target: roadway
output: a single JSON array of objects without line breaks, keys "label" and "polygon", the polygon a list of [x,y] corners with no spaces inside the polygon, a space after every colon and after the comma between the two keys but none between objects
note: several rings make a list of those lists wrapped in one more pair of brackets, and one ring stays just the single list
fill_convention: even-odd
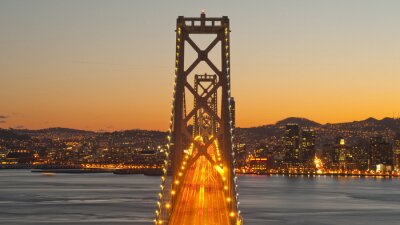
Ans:
[{"label": "roadway", "polygon": [[[211,163],[207,160],[205,156],[200,156],[188,169],[181,185],[183,185],[174,205],[172,213],[168,224],[171,225],[230,225],[230,220],[222,178],[221,176]],[[207,151],[214,151],[214,147],[212,145]],[[209,154],[214,158],[215,158],[213,154]]]}]

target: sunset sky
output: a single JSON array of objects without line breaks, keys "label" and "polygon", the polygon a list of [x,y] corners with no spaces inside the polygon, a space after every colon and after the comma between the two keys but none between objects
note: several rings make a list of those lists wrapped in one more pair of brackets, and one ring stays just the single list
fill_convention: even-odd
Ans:
[{"label": "sunset sky", "polygon": [[274,123],[286,117],[293,116],[305,117],[321,123],[360,120],[371,116],[380,119],[400,115],[400,1],[353,0],[317,1],[269,1],[265,0],[253,1],[208,1],[106,1],[98,0],[76,1],[46,0],[29,1],[1,0],[0,5],[0,128],[27,128],[36,129],[56,126],[90,130],[153,129],[166,130],[168,126],[174,76],[175,28],[177,16],[199,16],[201,9],[205,9],[208,16],[229,16],[231,23],[232,94],[236,100],[236,126],[245,127]]}]

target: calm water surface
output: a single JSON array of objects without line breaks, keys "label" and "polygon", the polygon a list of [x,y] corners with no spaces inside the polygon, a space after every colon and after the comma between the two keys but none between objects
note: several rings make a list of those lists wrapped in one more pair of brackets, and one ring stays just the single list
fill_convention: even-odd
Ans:
[{"label": "calm water surface", "polygon": [[[68,224],[101,225],[151,224],[154,214],[156,195],[159,189],[160,178],[137,175],[89,174],[57,174],[53,176],[49,176],[24,170],[0,170],[0,224],[11,225],[55,224],[60,225]],[[324,224],[400,224],[400,179],[372,178],[347,178],[317,177],[251,176],[239,176],[240,208],[244,217],[246,224],[263,225],[268,224],[305,224],[309,225]]]}]

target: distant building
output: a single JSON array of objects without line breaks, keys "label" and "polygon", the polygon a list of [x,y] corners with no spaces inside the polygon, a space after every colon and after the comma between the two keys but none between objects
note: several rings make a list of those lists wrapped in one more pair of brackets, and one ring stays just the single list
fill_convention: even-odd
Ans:
[{"label": "distant building", "polygon": [[312,168],[314,164],[315,152],[316,152],[315,139],[315,131],[312,129],[307,129],[303,130],[301,135],[300,152],[300,157],[301,161],[306,168]]},{"label": "distant building", "polygon": [[18,163],[19,164],[29,164],[33,162],[34,160],[34,156],[33,151],[24,149],[19,149],[17,150],[13,150],[8,153],[5,160],[7,162],[10,164],[14,164]]},{"label": "distant building", "polygon": [[364,171],[368,170],[369,161],[368,146],[367,144],[363,143],[358,143],[352,147],[351,153],[355,162],[356,162],[357,168],[359,170]]},{"label": "distant building", "polygon": [[252,172],[258,173],[259,172],[266,172],[266,171],[268,167],[268,158],[266,157],[262,157],[248,156],[250,157],[246,160],[248,161],[247,163],[249,166],[249,170]]},{"label": "distant building", "polygon": [[230,105],[231,109],[231,113],[232,125],[234,129],[236,127],[235,120],[235,101],[233,97],[232,96],[229,100]]},{"label": "distant building", "polygon": [[246,145],[247,144],[237,142],[236,144],[235,142],[235,149],[234,147],[236,163],[235,166],[239,167],[237,168],[241,168],[245,167],[246,163],[247,156]]},{"label": "distant building", "polygon": [[400,171],[400,139],[396,140],[395,140],[394,144],[393,153],[393,164],[394,170],[399,171]]},{"label": "distant building", "polygon": [[333,145],[333,150],[331,154],[331,169],[342,172],[349,171],[356,169],[357,169],[357,165],[352,154],[352,147],[348,145],[346,145],[345,139],[340,137],[338,138],[337,138],[334,147]]},{"label": "distant building", "polygon": [[376,171],[377,169],[377,165],[381,164],[385,166],[392,166],[393,162],[393,158],[392,149],[390,143],[382,136],[378,136],[376,137],[371,137],[370,140],[370,164],[369,169],[372,170]]},{"label": "distant building", "polygon": [[284,142],[285,142],[285,163],[289,165],[290,166],[296,166],[299,164],[300,160],[300,132],[298,124],[287,124],[286,126]]}]

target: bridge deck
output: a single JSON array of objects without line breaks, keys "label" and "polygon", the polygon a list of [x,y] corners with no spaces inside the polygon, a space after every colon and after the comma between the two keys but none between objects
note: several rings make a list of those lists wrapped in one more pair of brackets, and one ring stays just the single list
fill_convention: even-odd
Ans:
[{"label": "bridge deck", "polygon": [[[200,156],[187,171],[182,184],[183,186],[174,207],[168,224],[173,225],[226,225],[230,224],[229,212],[226,202],[226,198],[222,179],[220,175],[211,163],[207,160],[205,156]],[[214,150],[211,146],[209,150]]]}]

